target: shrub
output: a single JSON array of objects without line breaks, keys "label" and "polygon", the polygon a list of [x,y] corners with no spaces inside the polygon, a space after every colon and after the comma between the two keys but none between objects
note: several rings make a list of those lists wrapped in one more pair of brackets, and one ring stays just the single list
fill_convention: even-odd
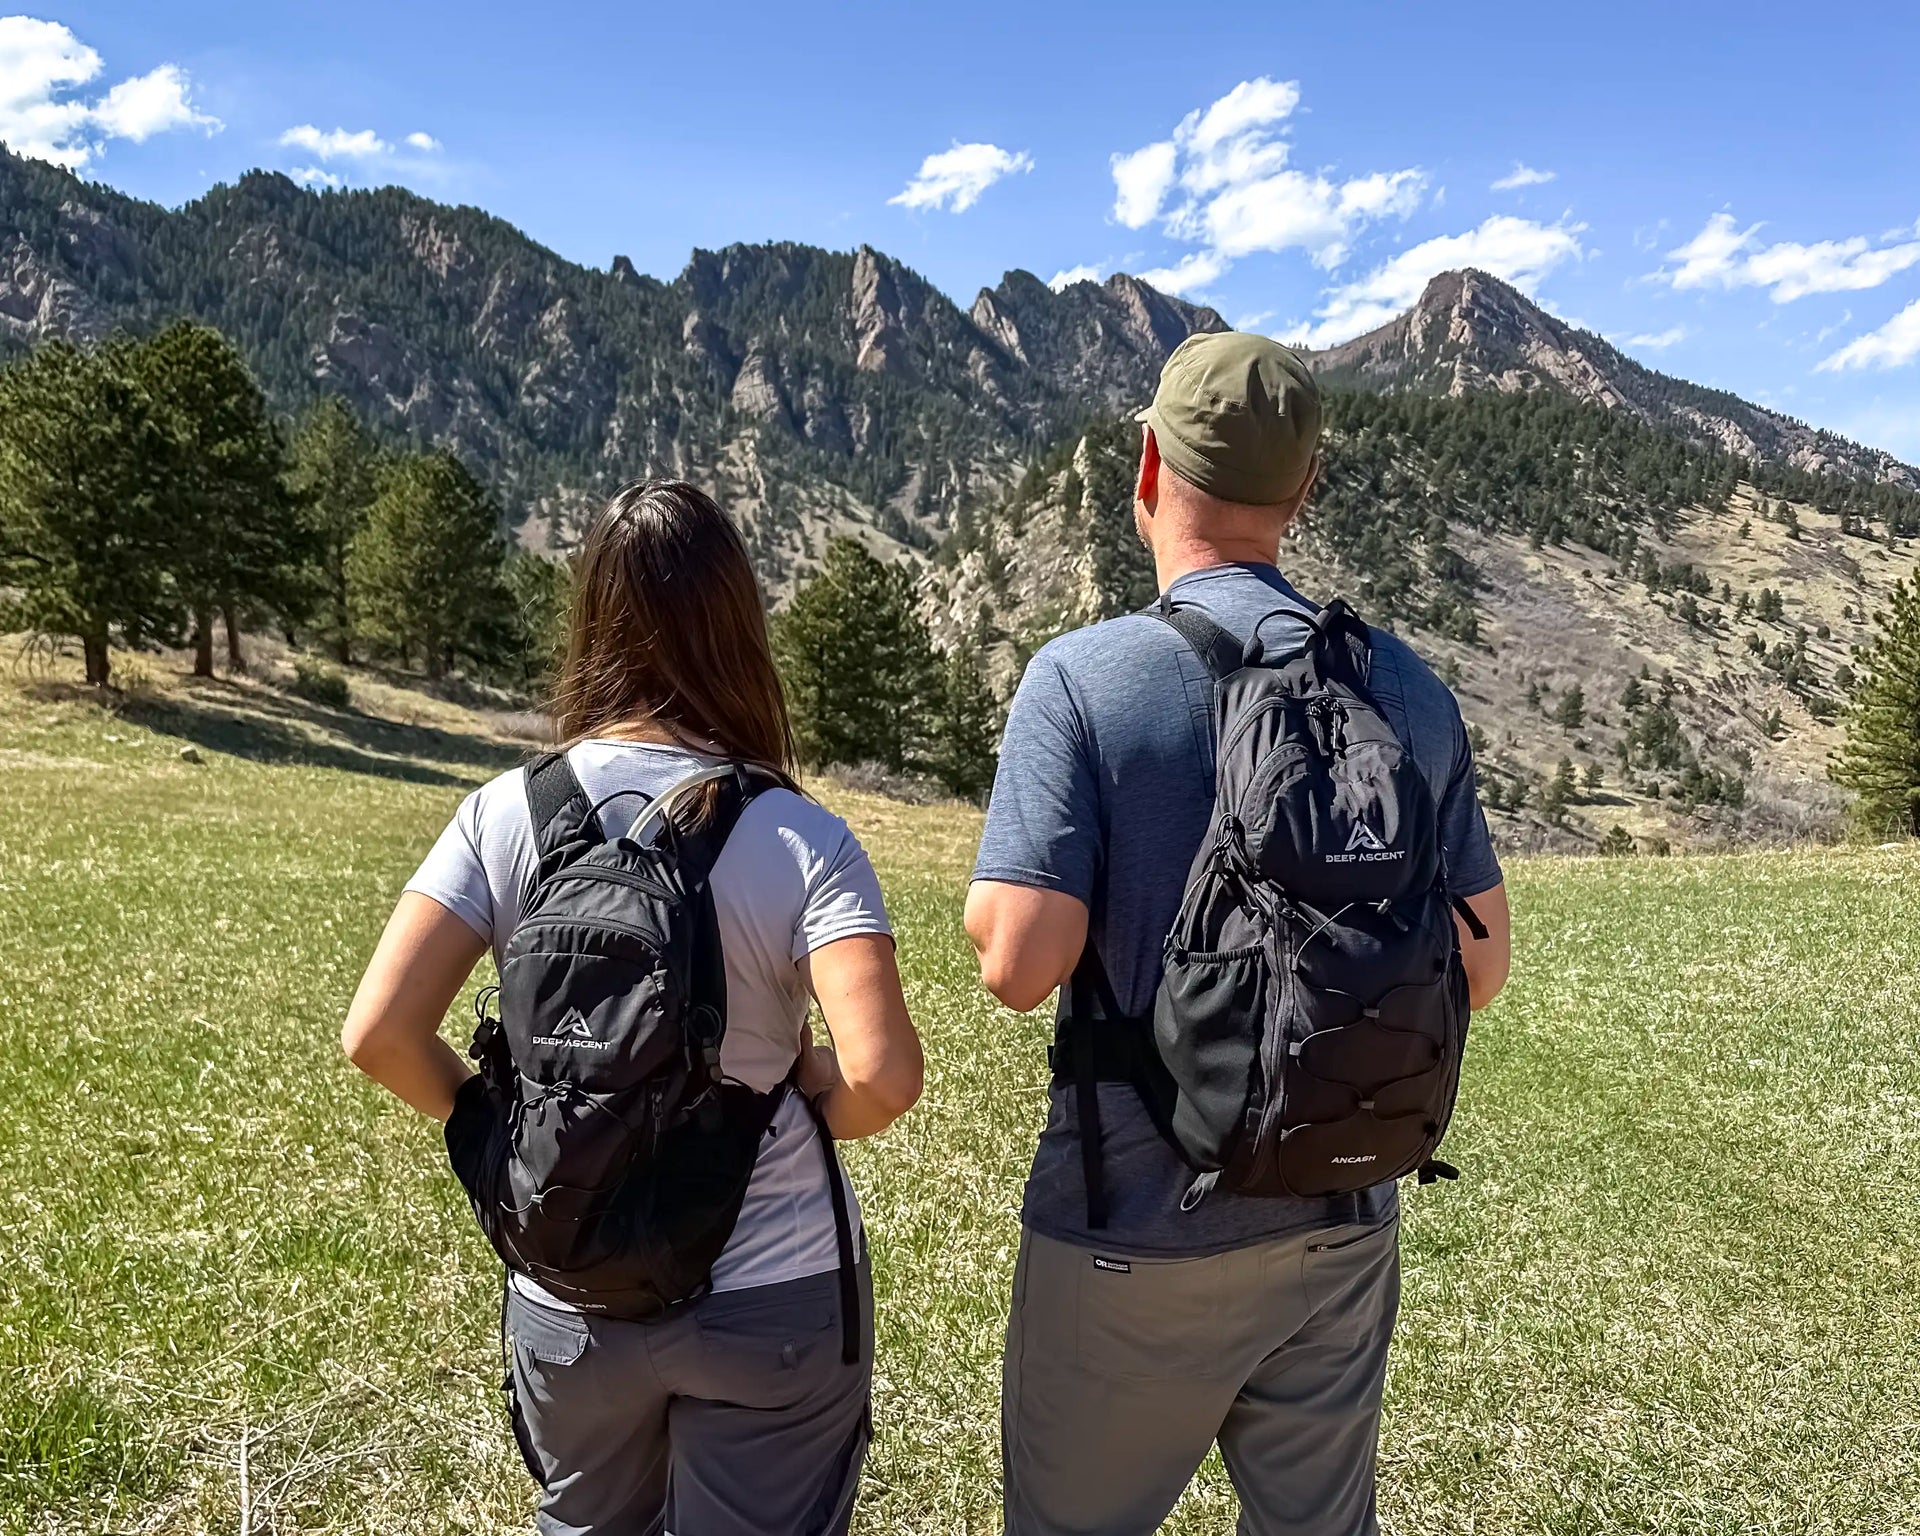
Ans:
[{"label": "shrub", "polygon": [[334,708],[347,708],[351,702],[350,684],[345,674],[336,667],[314,658],[300,656],[295,659],[292,692],[312,702]]},{"label": "shrub", "polygon": [[1635,850],[1635,841],[1622,825],[1616,824],[1609,828],[1598,843],[1598,851],[1601,855],[1613,857],[1626,856],[1633,854]]}]

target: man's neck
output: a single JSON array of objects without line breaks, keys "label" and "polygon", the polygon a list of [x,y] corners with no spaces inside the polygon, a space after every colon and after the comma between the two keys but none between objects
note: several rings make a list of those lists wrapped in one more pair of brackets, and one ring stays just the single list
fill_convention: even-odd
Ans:
[{"label": "man's neck", "polygon": [[1162,592],[1183,576],[1198,571],[1231,564],[1278,565],[1278,546],[1253,540],[1219,542],[1181,541],[1154,552],[1158,584]]}]

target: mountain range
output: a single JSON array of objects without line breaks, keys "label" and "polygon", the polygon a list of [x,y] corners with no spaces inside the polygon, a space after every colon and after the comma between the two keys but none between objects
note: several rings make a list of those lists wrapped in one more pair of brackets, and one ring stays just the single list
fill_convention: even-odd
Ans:
[{"label": "mountain range", "polygon": [[[1223,318],[1124,275],[1054,288],[1015,270],[963,308],[903,264],[868,247],[842,253],[782,242],[697,252],[671,282],[645,276],[619,256],[601,271],[566,261],[494,216],[393,189],[315,193],[264,171],[169,210],[0,149],[0,358],[54,335],[87,339],[188,314],[233,336],[283,412],[336,392],[391,441],[451,446],[490,478],[516,535],[533,548],[565,545],[583,513],[619,480],[665,471],[704,482],[741,521],[769,588],[782,594],[838,533],[923,562],[926,612],[940,642],[977,649],[1003,698],[1031,650],[1061,628],[1124,610],[1152,592],[1152,576],[1131,534],[1132,422],[1170,350]],[[1857,646],[1892,582],[1911,572],[1920,519],[1920,471],[1751,402],[1651,371],[1488,274],[1462,270],[1435,276],[1408,314],[1308,360],[1329,393],[1328,473],[1287,562],[1312,592],[1350,594],[1368,617],[1409,632],[1460,691],[1507,840],[1577,847],[1617,823],[1643,838],[1793,836],[1832,825],[1837,800],[1822,775]],[[1579,794],[1546,793],[1571,771]]]}]

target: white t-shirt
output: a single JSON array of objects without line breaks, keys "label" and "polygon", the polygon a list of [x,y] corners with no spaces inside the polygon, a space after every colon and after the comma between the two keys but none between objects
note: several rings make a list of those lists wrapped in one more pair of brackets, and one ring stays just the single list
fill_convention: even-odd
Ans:
[{"label": "white t-shirt", "polygon": [[[769,788],[747,805],[715,865],[712,879],[725,965],[729,1016],[721,1056],[722,1072],[764,1093],[784,1080],[796,1061],[810,1001],[798,964],[815,949],[851,935],[891,933],[877,879],[864,850],[845,822],[816,803],[782,788]],[[798,1095],[787,1094],[767,1130],[736,1227],[712,1274],[714,1290],[741,1290],[832,1271],[839,1263],[823,1154],[814,1122]],[[522,769],[514,769],[468,796],[407,887],[454,912],[490,944],[498,965],[517,925],[538,863]],[[589,799],[598,802],[620,790],[655,796],[715,760],[676,747],[591,739],[571,748],[568,761]],[[636,795],[609,801],[599,814],[610,835],[639,819],[647,803]],[[552,1306],[565,1304],[516,1273],[515,1288]],[[848,1185],[849,1209],[858,1234],[858,1206]]]}]

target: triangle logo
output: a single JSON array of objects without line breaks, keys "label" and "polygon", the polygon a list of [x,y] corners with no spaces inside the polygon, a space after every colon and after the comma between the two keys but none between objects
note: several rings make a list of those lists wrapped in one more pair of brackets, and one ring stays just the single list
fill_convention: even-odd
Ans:
[{"label": "triangle logo", "polygon": [[1386,846],[1375,832],[1363,822],[1356,821],[1346,845],[1346,852],[1361,850],[1371,852],[1382,852],[1386,850]]},{"label": "triangle logo", "polygon": [[592,1032],[584,1016],[578,1008],[570,1008],[555,1030],[556,1035],[570,1035],[580,1037],[592,1038]]}]

